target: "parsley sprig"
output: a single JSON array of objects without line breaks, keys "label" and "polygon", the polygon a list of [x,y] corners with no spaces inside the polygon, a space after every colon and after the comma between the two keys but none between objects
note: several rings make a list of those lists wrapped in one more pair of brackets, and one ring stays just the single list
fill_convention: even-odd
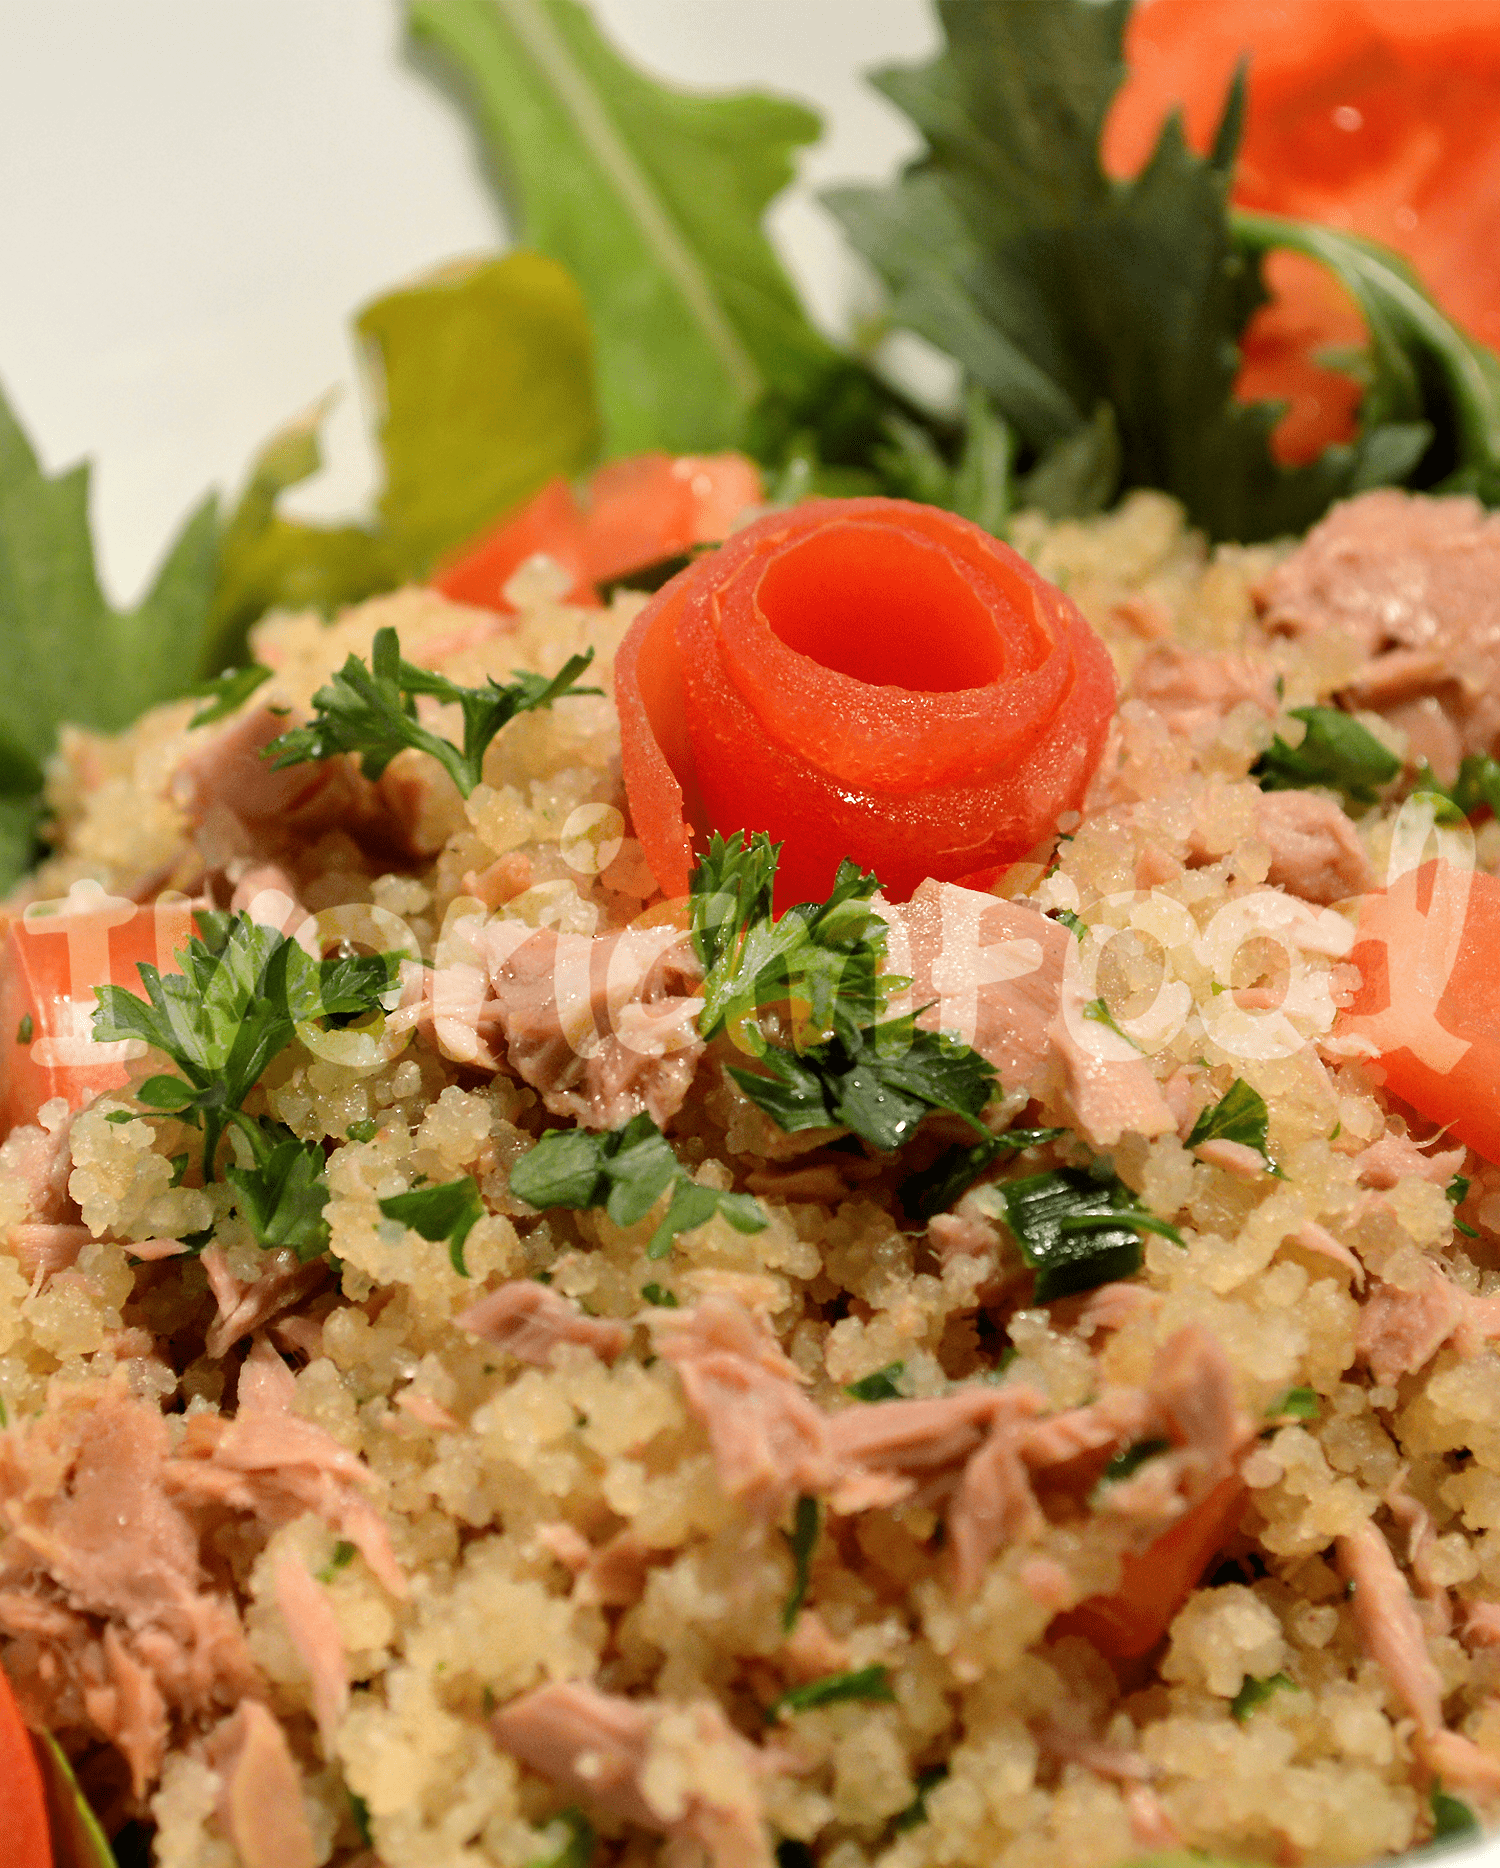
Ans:
[{"label": "parsley sprig", "polygon": [[943,1152],[929,1168],[908,1177],[901,1185],[900,1195],[904,1208],[912,1218],[925,1221],[948,1211],[993,1164],[1068,1134],[1066,1128],[1011,1129],[970,1145],[959,1144]]},{"label": "parsley sprig", "polygon": [[1263,790],[1302,789],[1321,785],[1342,792],[1348,802],[1369,806],[1377,800],[1378,789],[1398,776],[1402,762],[1362,723],[1338,709],[1310,706],[1291,710],[1289,717],[1303,722],[1306,730],[1301,742],[1293,748],[1278,734],[1251,770]]},{"label": "parsley sprig", "polygon": [[670,1203],[647,1244],[647,1258],[660,1259],[668,1255],[674,1238],[720,1213],[739,1233],[761,1232],[769,1222],[752,1196],[704,1187],[693,1180],[649,1115],[643,1112],[616,1130],[599,1132],[579,1129],[549,1131],[510,1171],[510,1191],[537,1209],[603,1207],[613,1222],[623,1227],[639,1223],[670,1188]]},{"label": "parsley sprig", "polygon": [[1131,1191],[1109,1170],[1096,1163],[1084,1168],[1069,1167],[1005,1182],[1000,1187],[1005,1217],[1025,1263],[1036,1273],[1034,1300],[1042,1304],[1136,1274],[1142,1264],[1141,1232],[1156,1232],[1180,1246],[1183,1242],[1175,1227],[1142,1208]]},{"label": "parsley sprig", "polygon": [[485,1214],[486,1210],[477,1186],[471,1176],[462,1176],[452,1182],[414,1188],[403,1194],[391,1196],[378,1201],[382,1215],[410,1228],[430,1242],[447,1241],[452,1267],[462,1276],[470,1276],[464,1255],[465,1243],[472,1228]]},{"label": "parsley sprig", "polygon": [[[314,694],[315,719],[278,737],[264,752],[277,768],[347,753],[359,754],[363,774],[377,780],[400,751],[413,747],[438,759],[465,798],[480,784],[485,751],[501,729],[521,713],[551,706],[558,698],[603,692],[574,685],[594,657],[592,649],[570,658],[553,678],[517,670],[504,686],[490,679],[484,688],[464,687],[401,657],[397,631],[388,627],[377,630],[368,664],[352,653],[337,674]],[[463,722],[462,748],[418,724],[416,703],[419,695],[460,706]]]},{"label": "parsley sprig", "polygon": [[236,1112],[234,1125],[249,1143],[253,1159],[251,1166],[226,1165],[224,1178],[237,1189],[239,1208],[263,1249],[291,1249],[302,1263],[309,1263],[326,1251],[331,1231],[323,1213],[331,1195],[324,1175],[325,1155],[319,1144],[302,1141],[280,1123],[256,1122]]},{"label": "parsley sprig", "polygon": [[[245,916],[206,912],[197,916],[199,931],[176,956],[183,971],[163,975],[154,965],[139,963],[145,998],[113,983],[97,987],[92,1029],[96,1042],[141,1040],[167,1057],[180,1074],[152,1075],[137,1086],[135,1096],[149,1110],[168,1114],[203,1131],[203,1175],[211,1181],[225,1126],[242,1115],[244,1101],[273,1058],[291,1042],[298,1025],[329,1017],[351,1020],[376,1011],[397,976],[397,954],[353,955],[323,961],[311,959],[294,940]],[[247,1117],[237,1123],[256,1149],[258,1128]],[[257,1157],[257,1172],[269,1165]]]}]

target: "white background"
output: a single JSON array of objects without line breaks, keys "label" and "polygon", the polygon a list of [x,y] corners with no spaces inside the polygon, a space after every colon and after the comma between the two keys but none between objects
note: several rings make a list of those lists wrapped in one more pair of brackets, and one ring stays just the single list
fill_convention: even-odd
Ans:
[{"label": "white background", "polygon": [[[328,517],[363,508],[375,474],[347,331],[350,312],[388,287],[453,255],[503,246],[507,234],[464,119],[435,86],[404,62],[399,0],[0,0],[0,381],[49,470],[92,457],[94,523],[106,585],[118,599],[133,597],[182,516],[211,486],[232,494],[259,441],[335,384],[344,391],[328,430],[330,465],[291,504]],[[773,232],[823,324],[836,327],[862,288],[812,190],[833,181],[888,175],[915,147],[911,129],[857,74],[873,65],[928,56],[937,38],[925,0],[594,0],[596,14],[618,42],[655,74],[706,88],[756,85],[797,96],[825,114],[825,136],[773,218]]]}]

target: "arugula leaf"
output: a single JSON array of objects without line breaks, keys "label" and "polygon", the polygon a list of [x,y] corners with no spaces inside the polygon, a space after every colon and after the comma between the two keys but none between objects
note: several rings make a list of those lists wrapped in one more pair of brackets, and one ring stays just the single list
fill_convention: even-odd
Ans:
[{"label": "arugula leaf", "polygon": [[900,1391],[897,1382],[905,1367],[904,1361],[898,1360],[855,1381],[845,1385],[844,1392],[860,1402],[873,1403],[900,1398]]},{"label": "arugula leaf", "polygon": [[720,1213],[740,1233],[760,1232],[769,1223],[756,1201],[748,1195],[720,1191],[694,1183],[649,1115],[643,1112],[616,1130],[599,1132],[580,1129],[550,1131],[510,1169],[510,1191],[536,1209],[604,1207],[612,1221],[621,1227],[638,1223],[670,1188],[668,1208],[647,1245],[648,1259],[665,1258],[675,1237]]},{"label": "arugula leaf", "polygon": [[189,691],[194,697],[206,699],[207,704],[192,716],[188,725],[193,729],[220,721],[234,713],[272,674],[271,669],[252,662],[248,666],[227,668]]},{"label": "arugula leaf", "polygon": [[204,1128],[203,1177],[210,1181],[222,1131],[273,1058],[293,1040],[296,1025],[327,1016],[356,1017],[375,1011],[396,977],[398,955],[354,956],[315,962],[292,939],[245,916],[202,913],[197,917],[201,932],[176,954],[183,972],[163,974],[147,962],[137,965],[147,997],[112,984],[96,987],[92,1032],[96,1041],[140,1040],[164,1054],[182,1075],[151,1077],[139,1086],[138,1100]]},{"label": "arugula leaf", "polygon": [[[1056,516],[1099,509],[1124,488],[1152,485],[1174,493],[1212,537],[1251,540],[1304,530],[1336,496],[1410,475],[1420,459],[1424,485],[1454,466],[1449,482],[1481,490],[1495,482],[1497,379],[1482,356],[1427,300],[1393,257],[1350,237],[1229,211],[1228,188],[1243,106],[1243,84],[1232,87],[1210,156],[1191,153],[1174,116],[1139,176],[1123,183],[1107,178],[1097,157],[1100,130],[1124,72],[1121,45],[1129,1],[939,0],[947,48],[928,66],[881,72],[874,82],[923,132],[928,151],[889,188],[837,188],[824,198],[890,287],[892,318],[949,353],[985,391],[1037,466],[1018,496]],[[1375,363],[1359,440],[1295,471],[1278,467],[1267,446],[1281,407],[1234,400],[1240,334],[1264,294],[1260,255],[1278,244],[1312,252],[1352,288],[1371,327]]]},{"label": "arugula leaf", "polygon": [[412,0],[408,16],[413,37],[444,57],[490,148],[508,210],[522,240],[565,264],[582,288],[593,327],[606,456],[653,448],[690,453],[739,443],[750,411],[770,386],[801,392],[827,371],[836,354],[809,324],[759,224],[766,207],[792,176],[792,150],[818,135],[818,118],[798,105],[757,95],[706,97],[670,89],[636,71],[614,51],[576,0]]},{"label": "arugula leaf", "polygon": [[794,1569],[794,1583],[783,1609],[782,1618],[783,1631],[789,1634],[793,1629],[804,1602],[809,1584],[812,1557],[819,1537],[821,1517],[819,1501],[809,1494],[798,1497],[795,1509],[793,1530],[783,1533],[791,1553]]},{"label": "arugula leaf", "polygon": [[562,265],[538,252],[513,252],[501,258],[454,262],[364,307],[355,322],[377,381],[385,475],[380,504],[389,551],[406,575],[423,575],[439,555],[465,542],[557,475],[577,475],[596,457],[598,434],[588,317],[577,286]]},{"label": "arugula leaf", "polygon": [[330,1228],[323,1216],[330,1194],[324,1175],[325,1157],[320,1145],[302,1142],[283,1125],[241,1120],[236,1125],[249,1141],[255,1158],[251,1167],[226,1166],[224,1178],[238,1189],[240,1209],[263,1249],[290,1248],[302,1263],[311,1262],[327,1249]]},{"label": "arugula leaf", "polygon": [[[338,673],[314,694],[314,721],[281,735],[264,752],[277,768],[357,752],[366,777],[377,780],[400,750],[415,748],[436,757],[466,798],[481,783],[485,750],[498,732],[518,714],[544,707],[563,697],[603,692],[573,685],[592,660],[593,648],[570,658],[553,678],[518,670],[506,686],[491,679],[484,688],[463,687],[432,671],[401,659],[397,631],[389,626],[376,631],[369,663],[351,653]],[[425,695],[460,706],[463,720],[462,749],[418,724],[415,697]]]},{"label": "arugula leaf", "polygon": [[1246,1675],[1231,1703],[1230,1709],[1235,1721],[1242,1723],[1260,1706],[1280,1690],[1296,1690],[1296,1683],[1284,1672],[1279,1672],[1259,1679]]},{"label": "arugula leaf", "polygon": [[462,1277],[470,1275],[464,1259],[464,1245],[473,1226],[485,1216],[486,1210],[475,1181],[467,1174],[449,1183],[414,1188],[406,1193],[381,1199],[379,1205],[382,1214],[413,1230],[429,1242],[448,1241],[452,1266]]},{"label": "arugula leaf", "polygon": [[1441,1780],[1434,1780],[1430,1792],[1430,1807],[1432,1819],[1432,1841],[1437,1842],[1455,1842],[1479,1836],[1483,1832],[1476,1816],[1467,1804],[1443,1791]]},{"label": "arugula leaf", "polygon": [[787,1132],[826,1126],[842,1126],[886,1153],[900,1149],[931,1110],[946,1110],[960,1115],[980,1130],[979,1115],[996,1090],[999,1076],[983,1056],[949,1035],[917,1029],[909,1016],[832,1039],[799,1054],[769,1047],[758,1058],[758,1070],[725,1067],[741,1090]]},{"label": "arugula leaf", "polygon": [[1003,1183],[1000,1189],[1007,1222],[1025,1263],[1036,1272],[1034,1301],[1044,1303],[1134,1275],[1142,1261],[1139,1233],[1152,1230],[1182,1245],[1177,1229],[1139,1207],[1133,1194],[1112,1173],[1097,1167],[1064,1168]]},{"label": "arugula leaf", "polygon": [[728,1024],[752,1046],[760,1035],[753,1021],[762,1009],[783,999],[792,999],[799,1027],[815,1034],[814,1043],[835,1033],[851,1041],[882,1011],[890,994],[909,982],[880,973],[886,956],[887,925],[868,903],[879,886],[877,877],[845,858],[825,903],[797,903],[776,919],[771,910],[779,846],[758,832],[748,839],[738,830],[727,841],[716,833],[691,877],[689,903],[693,943],[705,970],[699,1030],[708,1039]]},{"label": "arugula leaf", "polygon": [[89,468],[82,464],[52,478],[46,476],[4,395],[0,392],[0,890],[21,874],[33,855],[42,764],[52,752],[58,727],[64,720],[103,731],[121,730],[152,704],[177,696],[208,670],[210,601],[217,560],[217,518],[212,497],[198,507],[181,529],[146,596],[133,611],[117,611],[107,602],[98,581],[87,515]]},{"label": "arugula leaf", "polygon": [[596,1836],[593,1827],[581,1810],[576,1807],[569,1807],[560,1813],[552,1822],[563,1825],[565,1838],[559,1847],[550,1855],[537,1859],[529,1868],[589,1868],[596,1849]]},{"label": "arugula leaf", "polygon": [[886,1665],[876,1664],[859,1670],[829,1675],[791,1689],[777,1698],[766,1710],[766,1723],[773,1723],[788,1715],[831,1704],[850,1701],[893,1703],[895,1699]]},{"label": "arugula leaf", "polygon": [[902,1205],[912,1218],[924,1221],[949,1210],[994,1163],[1067,1134],[1064,1128],[1036,1129],[1012,1129],[970,1145],[959,1144],[945,1151],[926,1169],[908,1177],[899,1188]]},{"label": "arugula leaf", "polygon": [[1244,1080],[1237,1077],[1220,1100],[1208,1106],[1200,1113],[1187,1138],[1187,1147],[1192,1148],[1210,1140],[1224,1139],[1253,1148],[1268,1160],[1268,1111],[1264,1098]]},{"label": "arugula leaf", "polygon": [[1314,785],[1342,791],[1348,800],[1365,805],[1376,803],[1378,788],[1394,779],[1401,770],[1401,760],[1357,720],[1337,709],[1311,706],[1291,710],[1289,717],[1305,722],[1307,732],[1299,745],[1291,748],[1278,734],[1251,769],[1263,790],[1303,789]]}]

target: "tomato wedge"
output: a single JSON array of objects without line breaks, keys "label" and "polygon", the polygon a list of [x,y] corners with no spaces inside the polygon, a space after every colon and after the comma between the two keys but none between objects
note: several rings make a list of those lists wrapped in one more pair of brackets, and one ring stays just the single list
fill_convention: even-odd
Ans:
[{"label": "tomato wedge", "polygon": [[1059,814],[1077,807],[1098,762],[1115,699],[1114,672],[1103,646],[1068,599],[996,538],[950,512],[894,499],[814,500],[761,518],[673,579],[641,613],[615,662],[624,776],[636,833],[659,884],[668,895],[685,894],[695,845],[710,832],[764,831],[785,843],[777,878],[778,902],[825,897],[845,856],[875,870],[893,899],[905,899],[927,875],[951,880],[1017,859],[1056,831]]},{"label": "tomato wedge", "polygon": [[1388,1088],[1432,1122],[1445,1127],[1491,1161],[1500,1162],[1500,988],[1494,959],[1500,942],[1500,878],[1437,859],[1398,877],[1384,892],[1362,897],[1353,959],[1363,983],[1340,1022],[1339,1033],[1360,1036],[1375,1051]]},{"label": "tomato wedge", "polygon": [[163,971],[177,971],[174,952],[185,944],[192,930],[192,904],[185,899],[143,905],[106,895],[96,882],[77,883],[65,901],[33,904],[5,925],[0,953],[0,1132],[35,1120],[44,1103],[61,1096],[74,1108],[127,1081],[127,1046],[93,1042],[94,986],[112,982],[139,992],[138,962],[152,963]]},{"label": "tomato wedge", "polygon": [[30,1739],[4,1670],[0,1667],[0,1861],[8,1868],[53,1868],[53,1855],[49,1836],[44,1787]]},{"label": "tomato wedge", "polygon": [[1147,1654],[1160,1640],[1213,1559],[1233,1531],[1246,1495],[1246,1487],[1236,1474],[1221,1481],[1146,1550],[1123,1558],[1121,1584],[1114,1594],[1089,1599],[1052,1623],[1051,1635],[1080,1634],[1111,1660],[1132,1660]]},{"label": "tomato wedge", "polygon": [[546,554],[574,578],[568,601],[597,605],[599,584],[725,537],[738,517],[761,500],[761,482],[756,466],[740,454],[674,457],[654,452],[609,464],[594,474],[582,505],[567,482],[556,478],[522,508],[470,546],[434,578],[435,587],[456,601],[509,613],[503,590],[514,571],[532,555]]}]

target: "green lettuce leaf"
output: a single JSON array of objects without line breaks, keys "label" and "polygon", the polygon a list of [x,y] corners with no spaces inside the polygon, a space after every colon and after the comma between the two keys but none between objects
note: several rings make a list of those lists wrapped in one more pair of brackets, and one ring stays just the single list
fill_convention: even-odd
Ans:
[{"label": "green lettuce leaf", "polygon": [[587,312],[577,287],[561,265],[539,253],[520,251],[498,258],[454,263],[363,308],[356,321],[376,379],[386,480],[380,506],[391,550],[406,574],[423,574],[439,554],[467,539],[557,475],[575,475],[594,459],[598,437]]},{"label": "green lettuce leaf", "polygon": [[417,44],[436,53],[476,117],[520,238],[565,264],[582,288],[593,325],[606,455],[658,448],[687,453],[739,444],[750,412],[773,387],[797,405],[837,355],[811,327],[760,226],[767,204],[792,177],[793,151],[818,135],[818,118],[800,105],[760,95],[698,96],[666,87],[637,71],[612,48],[577,0],[410,0],[409,25]]}]

